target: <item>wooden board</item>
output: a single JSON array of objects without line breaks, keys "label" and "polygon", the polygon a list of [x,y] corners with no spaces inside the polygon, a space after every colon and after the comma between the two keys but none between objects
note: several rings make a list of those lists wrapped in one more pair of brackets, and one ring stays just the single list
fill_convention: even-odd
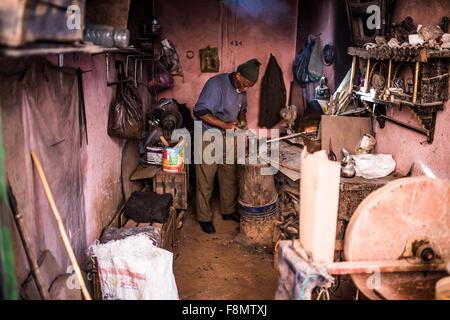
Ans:
[{"label": "wooden board", "polygon": [[157,173],[161,171],[161,166],[151,165],[146,165],[138,164],[138,165],[133,173],[130,178],[131,181],[134,181],[144,179],[149,179],[154,178],[154,177]]},{"label": "wooden board", "polygon": [[327,154],[329,153],[330,138],[333,151],[336,155],[338,160],[343,160],[342,149],[343,148],[347,149],[352,154],[354,154],[355,150],[359,145],[360,141],[364,134],[372,134],[371,118],[335,116],[321,115],[321,137],[322,149],[326,150]]},{"label": "wooden board", "polygon": [[131,181],[130,178],[138,165],[140,156],[139,157],[138,141],[134,140],[128,140],[125,145],[122,156],[122,162],[121,166],[122,174],[122,184],[124,197],[124,201],[128,200],[133,192],[141,190],[144,188],[144,181]]},{"label": "wooden board", "polygon": [[87,23],[108,25],[120,28],[127,28],[130,5],[130,0],[117,0],[113,1],[109,0],[96,0],[94,1],[89,1],[86,6],[86,19]]},{"label": "wooden board", "polygon": [[153,191],[159,194],[163,194],[167,193],[172,194],[173,198],[173,205],[175,209],[179,209],[186,210],[188,205],[188,182],[187,178],[188,174],[188,167],[189,166],[185,165],[185,171],[178,173],[172,173],[160,171],[154,176],[153,181]]},{"label": "wooden board", "polygon": [[169,216],[167,221],[162,227],[162,241],[161,246],[162,248],[167,250],[173,252],[175,244],[176,239],[177,221],[177,212],[174,207],[171,207],[170,210]]},{"label": "wooden board", "polygon": [[[290,144],[285,142],[281,141],[279,147],[279,151],[280,153],[279,158],[279,162],[286,165],[300,169],[300,163],[302,148]],[[300,179],[300,173],[282,166],[279,166],[279,171],[280,171],[292,180],[296,181]]]}]

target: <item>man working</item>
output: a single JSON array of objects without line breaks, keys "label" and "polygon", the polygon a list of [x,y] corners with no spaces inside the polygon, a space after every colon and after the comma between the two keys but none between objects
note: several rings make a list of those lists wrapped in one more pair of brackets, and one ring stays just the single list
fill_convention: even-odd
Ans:
[{"label": "man working", "polygon": [[[234,130],[238,128],[239,124],[246,123],[246,91],[258,81],[260,62],[256,59],[252,59],[239,65],[236,72],[216,75],[207,81],[193,110],[194,116],[202,122],[202,130],[220,130],[224,132],[228,129]],[[222,164],[207,164],[203,162],[196,165],[196,217],[203,231],[207,233],[216,233],[212,220],[213,213],[210,207],[210,200],[213,193],[215,176],[217,172],[220,188],[220,208],[223,219],[239,222],[240,217],[236,210],[237,185],[236,164],[226,164],[225,159]],[[203,141],[203,149],[209,144]]]}]

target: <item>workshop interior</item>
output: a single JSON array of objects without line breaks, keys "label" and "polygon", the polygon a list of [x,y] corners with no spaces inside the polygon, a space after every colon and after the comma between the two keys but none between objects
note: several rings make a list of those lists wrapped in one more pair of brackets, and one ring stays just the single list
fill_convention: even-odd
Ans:
[{"label": "workshop interior", "polygon": [[450,61],[449,0],[148,0],[1,0],[0,5],[0,300],[450,300],[450,157],[449,65]]}]

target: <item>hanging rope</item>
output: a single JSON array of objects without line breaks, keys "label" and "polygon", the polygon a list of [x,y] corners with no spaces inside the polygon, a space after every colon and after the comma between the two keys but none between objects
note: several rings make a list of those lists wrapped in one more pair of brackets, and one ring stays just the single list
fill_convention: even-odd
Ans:
[{"label": "hanging rope", "polygon": [[312,279],[316,279],[318,278],[316,275],[312,274],[310,274],[310,268],[308,268],[305,278],[302,283],[301,286],[301,290],[299,296],[297,300],[304,300],[308,298],[304,295],[304,294],[308,285],[310,280]]}]

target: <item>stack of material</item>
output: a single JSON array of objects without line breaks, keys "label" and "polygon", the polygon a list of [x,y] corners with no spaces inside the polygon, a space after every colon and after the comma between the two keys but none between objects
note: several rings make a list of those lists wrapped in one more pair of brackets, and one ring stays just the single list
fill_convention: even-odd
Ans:
[{"label": "stack of material", "polygon": [[280,201],[280,213],[275,222],[274,242],[279,240],[296,239],[300,238],[299,237],[299,181],[294,182],[282,174],[278,174],[276,178],[278,185],[278,193]]}]

